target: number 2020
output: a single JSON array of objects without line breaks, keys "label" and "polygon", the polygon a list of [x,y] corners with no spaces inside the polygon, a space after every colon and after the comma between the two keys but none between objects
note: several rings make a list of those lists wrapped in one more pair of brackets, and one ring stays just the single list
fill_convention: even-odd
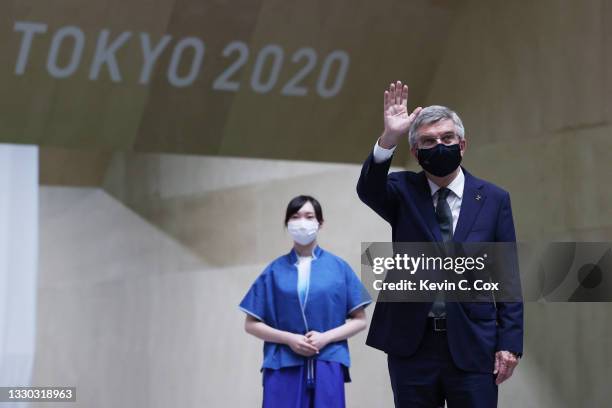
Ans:
[{"label": "number 2020", "polygon": [[[266,93],[271,91],[277,83],[284,59],[284,52],[280,45],[270,44],[265,46],[259,51],[254,64],[250,79],[251,88],[258,93]],[[341,50],[336,50],[329,53],[323,62],[316,84],[316,91],[322,98],[331,98],[338,94],[343,85],[350,62],[348,54]],[[309,47],[305,47],[297,50],[291,57],[291,62],[295,64],[302,63],[301,67],[282,88],[280,92],[282,95],[295,96],[305,96],[308,92],[308,88],[302,84],[307,75],[311,73],[317,64],[317,55],[314,49]],[[247,44],[240,41],[233,41],[226,46],[223,51],[223,57],[229,57],[237,53],[237,58],[213,81],[213,89],[224,91],[237,91],[240,87],[240,83],[230,78],[248,61],[249,51]],[[333,82],[328,86],[331,69],[336,63],[338,67]],[[272,63],[269,72],[264,72],[265,63]]]}]

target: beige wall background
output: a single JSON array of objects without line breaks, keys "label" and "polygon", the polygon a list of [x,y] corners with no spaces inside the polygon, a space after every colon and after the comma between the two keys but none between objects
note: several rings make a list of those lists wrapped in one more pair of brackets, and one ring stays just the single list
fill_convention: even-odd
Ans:
[{"label": "beige wall background", "polygon": [[[178,406],[191,407],[258,406],[261,396],[260,378],[261,343],[242,332],[242,315],[235,306],[256,276],[271,259],[288,250],[290,244],[281,224],[285,205],[295,195],[308,192],[321,200],[327,221],[321,233],[321,245],[348,260],[358,270],[360,241],[390,240],[390,228],[359,201],[354,190],[360,165],[221,157],[41,149],[41,241],[38,337],[34,384],[76,384],[78,407]],[[427,63],[432,80],[412,82],[411,72],[389,71],[387,80],[403,79],[422,93],[413,104],[447,104],[464,118],[469,145],[464,165],[473,173],[510,190],[519,240],[529,241],[557,240],[612,241],[612,176],[611,41],[608,21],[612,6],[604,0],[515,2],[465,0],[457,3],[444,41],[422,42],[418,48],[405,47],[402,37],[391,37],[388,42],[417,59],[420,48],[436,51],[436,58]],[[526,304],[525,356],[512,379],[500,387],[500,407],[605,407],[610,399],[612,329],[609,303],[565,304]],[[364,334],[351,339],[354,382],[347,386],[349,407],[392,407],[384,354],[364,346]],[[334,133],[334,140],[364,146],[363,159],[378,135],[354,130]],[[380,120],[380,98],[373,92],[368,111],[373,124]],[[395,166],[416,168],[406,155],[396,158]],[[327,159],[333,150],[319,141],[317,146]],[[240,135],[236,133],[230,139],[232,146]]]},{"label": "beige wall background", "polygon": [[[322,201],[326,222],[321,232],[320,245],[345,258],[359,272],[360,242],[370,240],[389,240],[390,228],[357,199],[354,189],[360,166],[228,158],[117,154],[113,159],[103,188],[41,186],[41,256],[35,384],[75,384],[78,396],[76,406],[179,406],[192,407],[257,406],[261,399],[261,342],[243,332],[243,315],[236,306],[252,282],[270,260],[291,248],[281,222],[287,200],[300,193],[310,193]],[[525,356],[514,377],[500,388],[500,407],[575,407],[592,400],[592,406],[602,406],[609,396],[607,381],[610,363],[607,351],[611,341],[607,304],[526,304]],[[384,354],[364,345],[364,332],[350,341],[353,360],[353,383],[346,387],[349,407],[393,406]]]}]

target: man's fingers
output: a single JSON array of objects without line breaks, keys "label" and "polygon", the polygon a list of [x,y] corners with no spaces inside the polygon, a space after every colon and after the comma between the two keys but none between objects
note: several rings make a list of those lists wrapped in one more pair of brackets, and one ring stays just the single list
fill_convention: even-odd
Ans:
[{"label": "man's fingers", "polygon": [[398,102],[398,93],[401,93],[401,86],[398,80],[394,84],[394,91],[395,91],[393,100],[393,104],[397,104]]},{"label": "man's fingers", "polygon": [[408,93],[408,87],[409,86],[405,85],[402,87],[401,100],[401,104],[405,107],[407,107]]},{"label": "man's fingers", "polygon": [[397,81],[396,86],[395,104],[399,105],[402,101],[402,89],[403,87],[401,81]]},{"label": "man's fingers", "polygon": [[422,107],[416,107],[411,114],[412,119],[415,119],[419,114],[422,110]]},{"label": "man's fingers", "polygon": [[514,369],[517,366],[512,366],[514,367],[510,367],[508,371],[507,378],[509,378],[513,375]]},{"label": "man's fingers", "polygon": [[[409,89],[407,85],[403,85],[401,81],[397,81],[394,83],[390,83],[388,90],[385,90],[383,95],[384,111],[386,112],[389,107],[393,105],[402,105],[407,108],[408,100]],[[423,108],[417,107],[410,116],[411,119],[415,118]]]},{"label": "man's fingers", "polygon": [[499,373],[496,379],[496,384],[499,385],[501,384],[509,378],[507,372],[503,372],[505,373]]},{"label": "man's fingers", "polygon": [[421,107],[418,107],[410,114],[409,119],[411,122],[414,121],[422,109]]},{"label": "man's fingers", "polygon": [[496,385],[499,385],[503,383],[504,380],[505,382],[505,378],[502,378],[502,377],[499,373],[498,376],[497,376],[495,381]]},{"label": "man's fingers", "polygon": [[494,369],[493,374],[497,374],[499,371],[499,354],[496,354],[495,357]]},{"label": "man's fingers", "polygon": [[500,384],[507,379],[507,376],[508,368],[503,361],[499,363],[499,368],[496,380],[496,384]]}]

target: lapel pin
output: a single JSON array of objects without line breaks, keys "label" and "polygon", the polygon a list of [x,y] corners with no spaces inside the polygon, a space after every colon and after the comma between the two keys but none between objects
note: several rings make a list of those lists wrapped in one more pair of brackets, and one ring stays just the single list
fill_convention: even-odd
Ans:
[{"label": "lapel pin", "polygon": [[478,202],[481,198],[482,198],[480,194],[477,194],[475,198]]}]

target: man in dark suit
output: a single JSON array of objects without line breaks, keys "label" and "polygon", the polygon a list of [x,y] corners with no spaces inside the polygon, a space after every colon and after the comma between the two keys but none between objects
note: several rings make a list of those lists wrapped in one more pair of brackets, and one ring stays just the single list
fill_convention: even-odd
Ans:
[{"label": "man in dark suit", "polygon": [[[363,166],[357,188],[359,198],[392,226],[392,241],[399,242],[451,241],[456,242],[516,242],[509,193],[496,186],[473,176],[460,166],[467,145],[461,120],[456,113],[443,106],[417,107],[410,115],[407,109],[408,87],[399,82],[391,84],[384,94],[384,131]],[[523,302],[446,302],[439,297],[433,302],[377,303],[366,343],[387,353],[389,371],[396,407],[438,407],[447,403],[449,408],[497,407],[497,386],[510,377],[522,354],[523,328]],[[393,152],[401,137],[408,133],[411,153],[424,170],[418,173],[405,171],[388,174]]]}]

